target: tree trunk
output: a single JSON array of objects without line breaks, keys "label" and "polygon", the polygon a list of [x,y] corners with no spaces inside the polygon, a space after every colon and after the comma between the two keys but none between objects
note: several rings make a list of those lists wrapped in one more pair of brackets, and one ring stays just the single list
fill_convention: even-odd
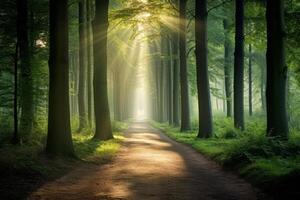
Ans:
[{"label": "tree trunk", "polygon": [[261,68],[261,82],[260,86],[261,98],[261,104],[262,110],[265,114],[266,108],[266,90],[265,92],[266,86],[266,72],[265,65],[262,65]]},{"label": "tree trunk", "polygon": [[236,17],[235,15],[236,21],[235,45],[234,70],[234,123],[235,127],[239,129],[244,130],[244,0],[236,0]]},{"label": "tree trunk", "polygon": [[79,2],[79,64],[80,62],[79,69],[79,81],[78,100],[79,120],[79,125],[78,132],[82,131],[86,126],[87,121],[86,104],[86,82],[87,52],[87,42],[86,15],[86,0],[82,0],[80,1]]},{"label": "tree trunk", "polygon": [[227,117],[232,117],[232,79],[231,60],[231,51],[232,53],[231,42],[229,36],[229,21],[228,19],[224,19],[223,21],[225,37],[224,44],[224,55],[225,61],[224,66],[225,84],[226,103],[227,111]]},{"label": "tree trunk", "polygon": [[95,120],[95,124],[96,128],[95,132],[94,139],[107,140],[113,138],[111,124],[109,106],[108,100],[107,79],[107,43],[108,21],[108,16],[109,0],[95,1],[96,9],[95,17],[93,25],[94,45],[94,52],[97,52],[97,56],[94,56],[94,98]]},{"label": "tree trunk", "polygon": [[284,2],[281,0],[276,0],[272,1],[267,1],[267,13],[266,15],[267,21],[267,85],[266,98],[267,96],[267,132],[268,136],[275,137],[280,137],[287,140],[289,131],[288,126],[286,108],[286,91],[287,71],[288,71],[285,60],[285,56],[284,39],[285,35],[284,24]]},{"label": "tree trunk", "polygon": [[121,76],[120,78],[121,74],[122,76],[121,69],[116,69],[115,73],[114,74],[114,101],[115,107],[114,105],[115,110],[114,115],[115,113],[115,118],[113,118],[117,121],[122,121],[121,116],[121,87],[122,83],[121,82]]},{"label": "tree trunk", "polygon": [[252,96],[252,81],[253,83],[252,78],[252,46],[250,43],[249,48],[249,67],[248,71],[249,85],[249,116],[252,116],[253,115],[253,111]]},{"label": "tree trunk", "polygon": [[50,55],[49,60],[50,75],[49,88],[48,129],[46,152],[52,155],[63,155],[67,156],[74,155],[73,145],[72,141],[70,123],[69,91],[69,71],[68,48],[68,0],[59,0],[61,1],[50,0],[50,47],[49,51]]},{"label": "tree trunk", "polygon": [[21,0],[23,1],[18,0],[18,36],[19,54],[19,58],[21,73],[21,102],[21,107],[20,132],[20,138],[26,140],[29,134],[31,133],[33,124],[33,92],[32,77],[30,59],[30,46],[29,41],[28,18],[28,0]]},{"label": "tree trunk", "polygon": [[92,23],[91,25],[92,19],[92,0],[86,0],[87,4],[87,94],[88,100],[87,104],[88,108],[88,122],[90,127],[92,127],[93,114],[92,98],[93,98],[92,93],[93,95],[92,88],[92,80],[93,58],[93,51],[92,47],[93,43],[92,28]]},{"label": "tree trunk", "polygon": [[181,131],[187,131],[191,129],[190,120],[189,96],[188,77],[187,61],[186,54],[186,8],[187,0],[180,0],[179,12],[180,14],[180,23],[179,27],[180,33],[180,63],[180,75],[181,95]]},{"label": "tree trunk", "polygon": [[172,125],[173,123],[173,90],[172,73],[172,62],[171,58],[172,58],[171,40],[169,34],[166,40],[167,50],[167,67],[167,87],[168,105],[167,103],[168,109],[168,119],[169,125]]},{"label": "tree trunk", "polygon": [[13,136],[11,140],[11,143],[16,145],[20,143],[20,138],[18,130],[18,64],[19,50],[19,46],[17,41],[15,49],[14,62],[14,90],[13,105],[13,109],[14,127],[14,131]]},{"label": "tree trunk", "polygon": [[210,88],[208,70],[208,63],[207,54],[208,50],[207,43],[207,0],[200,0],[196,1],[195,22],[196,20],[195,27],[196,48],[195,53],[196,53],[197,77],[197,86],[198,96],[199,118],[199,127],[198,138],[209,138],[212,134],[212,114],[211,109]]},{"label": "tree trunk", "polygon": [[180,76],[179,71],[180,71],[179,66],[179,57],[178,53],[179,39],[178,34],[176,31],[174,34],[173,32],[172,44],[173,44],[172,48],[173,60],[173,123],[175,126],[179,126],[180,122],[179,121],[179,80]]}]

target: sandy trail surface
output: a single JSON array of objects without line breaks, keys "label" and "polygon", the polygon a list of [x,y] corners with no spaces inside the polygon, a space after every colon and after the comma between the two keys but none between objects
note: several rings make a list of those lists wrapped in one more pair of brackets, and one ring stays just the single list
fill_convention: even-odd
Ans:
[{"label": "sandy trail surface", "polygon": [[125,133],[125,140],[120,152],[111,163],[99,166],[95,165],[90,165],[78,168],[61,178],[52,182],[46,184],[40,188],[28,198],[32,200],[43,199],[56,200],[54,199],[73,200],[121,200],[125,199],[132,200],[232,200],[249,200],[258,199],[258,193],[252,186],[232,173],[223,171],[219,166],[188,147],[173,141],[157,130],[151,127],[148,123],[142,122],[131,123],[130,127]]}]

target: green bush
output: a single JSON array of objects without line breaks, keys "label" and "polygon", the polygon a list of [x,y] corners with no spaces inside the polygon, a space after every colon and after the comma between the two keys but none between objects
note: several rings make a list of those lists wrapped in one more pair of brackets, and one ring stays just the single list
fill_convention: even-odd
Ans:
[{"label": "green bush", "polygon": [[299,178],[300,170],[300,135],[298,130],[291,130],[290,141],[283,141],[277,138],[269,138],[265,136],[266,123],[262,120],[260,118],[254,117],[246,125],[245,131],[239,131],[234,129],[232,119],[226,119],[216,118],[214,124],[214,129],[215,133],[213,138],[207,139],[197,139],[197,131],[195,131],[180,133],[178,128],[170,127],[166,124],[153,123],[154,126],[162,130],[170,137],[178,141],[189,145],[204,155],[215,160],[224,167],[237,170],[239,173],[253,183],[267,190],[267,189],[272,188],[274,184],[279,185],[290,184],[292,175],[296,173]]},{"label": "green bush", "polygon": [[117,121],[113,121],[112,124],[112,128],[114,132],[121,132],[127,129],[128,129],[128,124],[124,122]]}]

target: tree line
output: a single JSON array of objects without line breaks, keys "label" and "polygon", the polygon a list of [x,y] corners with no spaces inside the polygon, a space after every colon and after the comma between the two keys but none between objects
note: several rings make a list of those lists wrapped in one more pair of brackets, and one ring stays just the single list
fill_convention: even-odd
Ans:
[{"label": "tree line", "polygon": [[[140,40],[134,40],[142,32],[146,32],[149,58],[148,74],[149,78],[149,101],[150,119],[179,126],[183,132],[192,129],[192,116],[196,113],[198,121],[198,138],[210,138],[213,134],[213,106],[225,113],[228,118],[233,117],[235,127],[241,130],[245,129],[245,88],[247,91],[249,115],[254,115],[258,93],[259,103],[267,118],[266,136],[288,139],[289,133],[289,125],[297,116],[287,102],[298,101],[291,91],[298,83],[289,84],[293,79],[297,80],[299,61],[296,56],[299,48],[295,47],[297,39],[297,25],[298,8],[295,2],[287,6],[283,0],[269,1],[247,1],[243,0],[227,1],[208,1],[176,0],[160,1],[154,0],[144,1],[68,0],[56,1],[18,0],[14,1],[2,0],[0,10],[1,71],[0,112],[2,131],[14,129],[11,141],[16,144],[29,142],[32,134],[43,125],[47,125],[47,133],[46,152],[55,155],[74,155],[71,131],[82,132],[88,129],[94,131],[94,139],[107,140],[113,138],[111,118],[119,122],[134,117],[134,95],[139,74],[136,70],[138,55],[141,51]],[[288,70],[287,64],[292,66],[292,70]],[[289,71],[293,71],[295,75],[291,76]],[[264,49],[268,52],[264,56]],[[289,27],[288,33],[284,30]],[[139,30],[139,26],[145,27]]]}]

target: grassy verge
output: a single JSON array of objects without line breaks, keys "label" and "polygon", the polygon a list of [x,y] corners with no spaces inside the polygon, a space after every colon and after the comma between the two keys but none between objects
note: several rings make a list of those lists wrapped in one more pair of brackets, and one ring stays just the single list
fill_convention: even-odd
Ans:
[{"label": "grassy verge", "polygon": [[221,122],[217,121],[215,125],[216,134],[210,139],[198,139],[196,131],[181,133],[178,128],[172,127],[165,124],[153,123],[155,127],[160,129],[171,138],[179,142],[189,145],[202,154],[211,159],[217,162],[225,168],[237,171],[241,176],[245,178],[253,184],[276,197],[278,199],[290,197],[291,198],[300,197],[300,194],[296,185],[300,177],[300,141],[297,133],[291,135],[291,139],[285,142],[274,139],[270,139],[264,136],[262,126],[257,124],[248,126],[245,132],[241,133],[226,125],[231,123],[225,121]]},{"label": "grassy verge", "polygon": [[59,158],[54,158],[50,159],[44,155],[43,151],[45,144],[45,135],[40,134],[38,135],[32,135],[31,142],[18,146],[3,143],[0,149],[0,170],[1,174],[0,183],[0,199],[25,199],[28,194],[29,194],[45,182],[62,176],[75,168],[87,164],[96,164],[109,163],[116,154],[120,148],[121,143],[124,138],[121,132],[128,127],[125,123],[117,122],[113,122],[114,135],[114,139],[107,141],[98,141],[92,140],[92,132],[87,130],[83,133],[73,133],[73,142],[76,155],[79,159]]}]

